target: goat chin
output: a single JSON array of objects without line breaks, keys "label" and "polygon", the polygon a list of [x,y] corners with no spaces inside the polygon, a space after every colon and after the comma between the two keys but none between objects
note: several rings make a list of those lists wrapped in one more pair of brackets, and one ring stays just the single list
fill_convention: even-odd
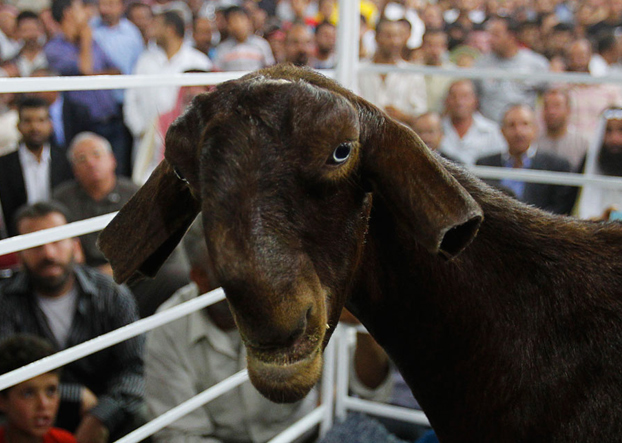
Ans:
[{"label": "goat chin", "polygon": [[307,358],[290,363],[281,364],[262,361],[250,353],[247,358],[249,376],[253,385],[263,396],[276,403],[292,403],[300,400],[305,397],[318,381],[322,371],[322,346],[320,345]]}]

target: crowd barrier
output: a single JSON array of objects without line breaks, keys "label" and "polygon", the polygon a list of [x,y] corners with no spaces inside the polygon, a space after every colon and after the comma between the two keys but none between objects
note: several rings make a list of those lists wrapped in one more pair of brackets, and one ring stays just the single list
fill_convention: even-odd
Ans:
[{"label": "crowd barrier", "polygon": [[[374,415],[389,417],[424,425],[429,424],[425,415],[421,412],[368,401],[348,396],[349,352],[357,328],[340,324],[325,352],[325,364],[321,393],[321,402],[315,410],[278,436],[273,439],[272,443],[286,443],[292,441],[313,427],[319,425],[322,435],[331,427],[334,419],[343,420],[349,411],[358,411]],[[360,67],[358,57],[358,0],[340,0],[341,18],[338,30],[338,65],[335,71],[323,71],[348,88],[355,89],[357,73],[362,72],[386,73],[397,71],[475,79],[487,78],[577,83],[622,83],[622,76],[594,77],[588,74],[546,73],[526,74],[512,71],[463,69],[448,69],[413,65],[405,68],[386,65],[370,65]],[[218,301],[224,297],[223,290],[217,289],[196,299],[139,321],[4,375],[0,376],[0,390],[56,368],[134,336],[146,332]],[[119,89],[154,86],[214,84],[238,78],[245,73],[241,72],[140,76],[96,76],[45,78],[0,78],[0,93],[102,89]],[[612,188],[622,188],[622,178],[554,172],[515,170],[487,167],[471,167],[472,172],[482,178],[494,179],[508,178],[532,182],[578,186],[592,184]],[[248,382],[246,371],[242,371],[183,403],[116,442],[129,443],[138,442],[230,389]],[[73,237],[103,229],[113,217],[115,213],[0,241],[0,255],[18,251],[65,238]]]}]

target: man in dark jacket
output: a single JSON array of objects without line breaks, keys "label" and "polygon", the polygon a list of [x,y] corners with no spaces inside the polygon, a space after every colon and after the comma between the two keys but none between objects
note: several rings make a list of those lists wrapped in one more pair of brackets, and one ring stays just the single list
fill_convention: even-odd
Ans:
[{"label": "man in dark jacket", "polygon": [[19,207],[27,203],[31,204],[35,202],[49,200],[53,187],[73,177],[72,171],[63,149],[54,145],[52,141],[53,128],[49,113],[48,105],[43,99],[35,97],[27,97],[18,104],[18,129],[22,136],[17,150],[0,157],[0,200],[7,231],[10,236],[16,235],[16,228],[13,224],[13,218],[16,211]]},{"label": "man in dark jacket", "polygon": [[[507,152],[484,157],[477,161],[477,165],[503,167],[519,169],[545,170],[563,172],[571,172],[569,160],[551,153],[539,152],[534,142],[537,136],[537,126],[533,110],[528,105],[513,105],[505,112],[502,123],[502,133],[508,144]],[[553,213],[562,214],[569,214],[574,203],[575,192],[572,187],[537,183],[527,183],[520,181],[508,179],[486,181],[490,184],[510,190],[519,200]]]}]

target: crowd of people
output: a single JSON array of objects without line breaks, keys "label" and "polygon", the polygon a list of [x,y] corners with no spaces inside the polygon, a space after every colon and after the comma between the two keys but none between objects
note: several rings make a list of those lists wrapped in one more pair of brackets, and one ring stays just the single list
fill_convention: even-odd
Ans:
[{"label": "crowd of people", "polygon": [[[361,0],[359,47],[362,65],[429,66],[451,70],[452,75],[427,75],[397,70],[383,74],[362,71],[356,80],[356,92],[417,133],[429,148],[450,161],[463,164],[622,176],[622,83],[569,83],[497,78],[470,80],[460,77],[460,68],[494,68],[522,73],[576,72],[598,76],[622,74],[622,0]],[[35,77],[235,71],[253,70],[282,62],[319,69],[334,68],[339,7],[336,0],[5,0],[0,7],[0,76]],[[209,85],[104,90],[0,94],[0,239],[117,211],[125,204],[163,158],[165,131],[196,95],[209,90]],[[244,348],[225,302],[131,340],[0,392],[0,409],[6,425],[0,427],[0,442],[51,441],[94,443],[113,441],[152,416],[158,415],[244,367]],[[209,269],[200,227],[195,224],[155,278],[118,286],[110,279],[111,268],[96,245],[96,233],[0,257],[0,374],[183,302],[219,285]],[[153,437],[156,442],[264,442],[314,406],[315,394],[296,404],[279,407],[269,404],[248,384],[198,410]],[[610,219],[622,203],[622,192],[591,185],[580,188],[524,182],[507,178],[488,182],[515,198],[550,212],[600,220]],[[351,390],[363,396],[386,400],[400,392],[388,359],[371,340],[361,338],[352,359],[367,362],[357,378],[356,363]]]}]

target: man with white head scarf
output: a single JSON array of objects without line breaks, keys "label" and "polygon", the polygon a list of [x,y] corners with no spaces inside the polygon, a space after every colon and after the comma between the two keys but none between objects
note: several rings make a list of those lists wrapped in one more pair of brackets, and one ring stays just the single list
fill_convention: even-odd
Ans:
[{"label": "man with white head scarf", "polygon": [[[584,171],[586,175],[593,175],[622,176],[622,107],[611,107],[603,112],[600,124],[593,144],[586,158]],[[577,206],[578,217],[608,219],[612,209],[616,206],[622,206],[622,189],[606,188],[596,185],[584,185]]]}]

